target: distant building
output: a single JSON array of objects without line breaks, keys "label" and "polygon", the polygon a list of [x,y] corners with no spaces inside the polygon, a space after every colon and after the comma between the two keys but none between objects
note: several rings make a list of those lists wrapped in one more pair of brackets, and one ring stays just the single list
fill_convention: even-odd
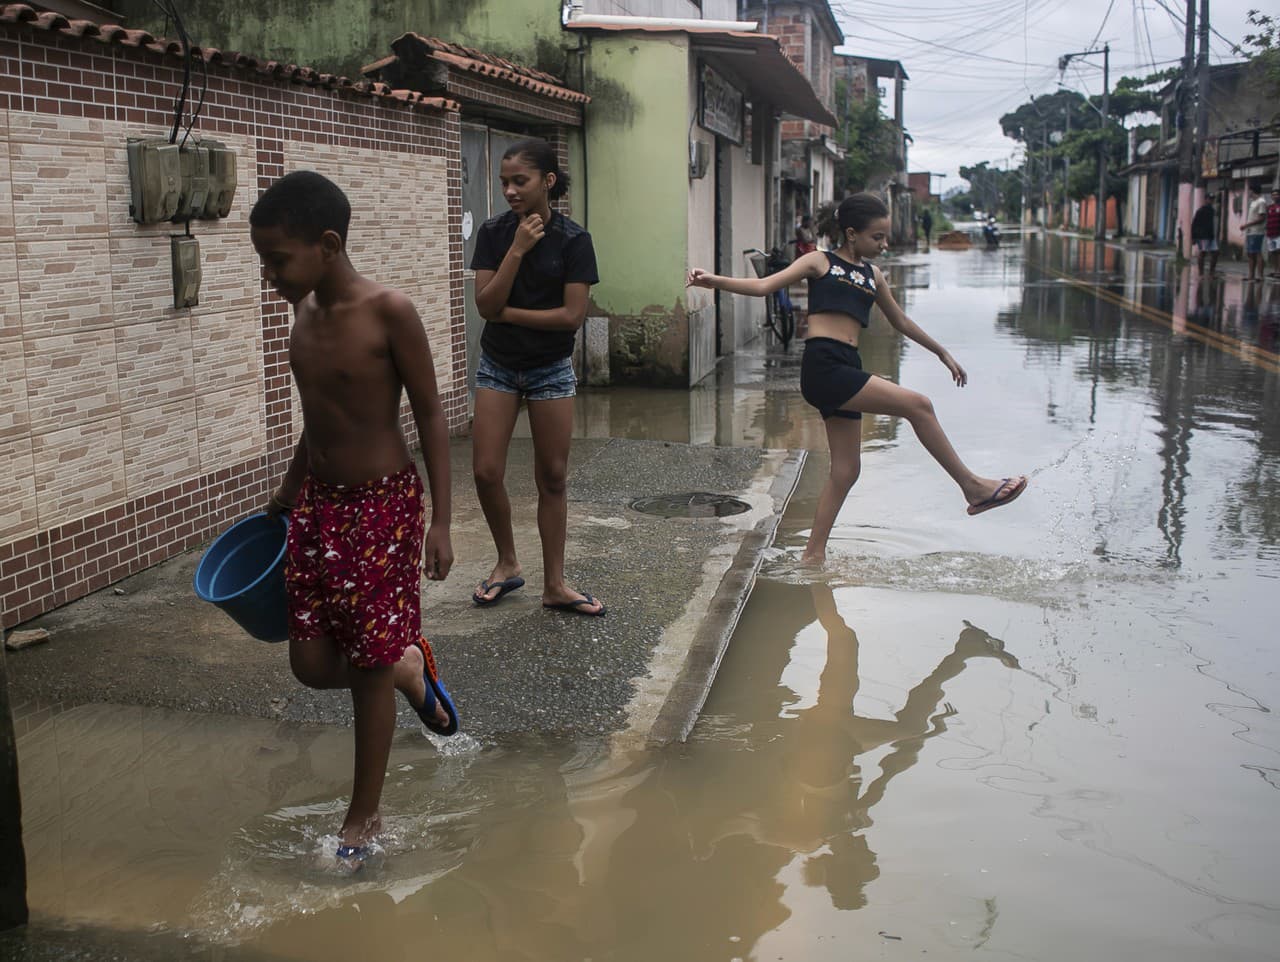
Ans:
[{"label": "distant building", "polygon": [[941,203],[941,196],[932,192],[932,181],[934,177],[939,177],[943,175],[927,172],[910,172],[908,176],[908,184],[918,210],[920,206],[932,204],[937,205]]},{"label": "distant building", "polygon": [[[864,99],[874,91],[895,128],[895,136],[889,163],[882,171],[873,172],[865,185],[850,185],[850,189],[864,189],[881,195],[890,207],[893,226],[892,244],[899,245],[914,241],[914,211],[913,196],[908,180],[908,145],[911,139],[905,128],[903,117],[905,84],[909,77],[900,61],[837,53],[835,59],[836,75],[848,83],[852,98]],[[882,85],[886,82],[892,83],[892,91]]]},{"label": "distant building", "polygon": [[1249,204],[1260,193],[1251,186],[1258,183],[1265,194],[1277,180],[1277,160],[1280,155],[1280,135],[1270,121],[1275,108],[1251,80],[1249,63],[1241,62],[1210,67],[1208,118],[1205,142],[1198,147],[1193,163],[1201,187],[1191,191],[1180,191],[1179,162],[1182,138],[1195,136],[1193,117],[1180,117],[1178,81],[1170,82],[1160,92],[1162,102],[1160,132],[1155,138],[1130,137],[1128,164],[1119,172],[1128,177],[1128,195],[1124,219],[1126,233],[1160,243],[1181,244],[1182,253],[1190,257],[1189,217],[1207,195],[1216,195],[1221,202],[1220,243],[1243,247],[1243,223]]},{"label": "distant building", "polygon": [[[794,239],[793,229],[800,216],[814,213],[823,205],[836,199],[837,169],[844,159],[844,152],[834,138],[834,128],[829,125],[789,115],[781,121],[779,181],[776,196],[779,206],[773,245],[783,247]],[[760,31],[777,37],[784,53],[793,61],[809,81],[820,102],[829,110],[834,109],[834,49],[845,41],[827,0],[747,0],[742,14],[745,19],[758,22]]]}]

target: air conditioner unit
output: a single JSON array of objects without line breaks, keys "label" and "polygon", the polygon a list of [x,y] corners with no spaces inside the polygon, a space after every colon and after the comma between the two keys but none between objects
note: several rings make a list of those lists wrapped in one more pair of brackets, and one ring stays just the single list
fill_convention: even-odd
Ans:
[{"label": "air conditioner unit", "polygon": [[706,176],[710,161],[710,146],[703,140],[692,140],[689,146],[690,152],[689,175],[690,179],[700,179]]}]

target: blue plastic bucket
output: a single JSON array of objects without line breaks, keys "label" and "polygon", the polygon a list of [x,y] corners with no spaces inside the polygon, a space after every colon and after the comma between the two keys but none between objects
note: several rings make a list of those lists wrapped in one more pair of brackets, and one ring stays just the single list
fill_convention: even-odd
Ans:
[{"label": "blue plastic bucket", "polygon": [[284,565],[288,522],[283,514],[273,517],[260,513],[249,516],[230,527],[207,548],[198,565],[194,579],[194,588],[198,596],[222,609],[253,637],[261,641],[278,642],[288,638],[287,602],[284,575]]}]

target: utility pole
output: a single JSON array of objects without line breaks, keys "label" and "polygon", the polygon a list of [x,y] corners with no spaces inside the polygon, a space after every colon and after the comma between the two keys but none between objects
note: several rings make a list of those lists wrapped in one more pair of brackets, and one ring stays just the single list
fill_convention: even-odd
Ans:
[{"label": "utility pole", "polygon": [[1187,122],[1186,115],[1189,111],[1192,77],[1195,65],[1196,17],[1195,5],[1197,0],[1186,0],[1185,38],[1184,55],[1182,62],[1182,75],[1179,82],[1177,95],[1178,109],[1175,121],[1179,139],[1179,178],[1181,183],[1191,183],[1194,178],[1194,170],[1192,162],[1192,145],[1188,130],[1190,126]]},{"label": "utility pole", "polygon": [[1176,215],[1177,233],[1176,240],[1178,256],[1190,256],[1190,251],[1183,251],[1183,242],[1189,239],[1189,221],[1191,210],[1191,191],[1195,177],[1193,164],[1194,152],[1192,125],[1187,121],[1191,102],[1192,77],[1195,63],[1196,17],[1196,0],[1186,0],[1184,51],[1182,63],[1182,75],[1177,86],[1177,109],[1175,117],[1178,138],[1179,186]]},{"label": "utility pole", "polygon": [[1109,43],[1103,47],[1103,93],[1101,127],[1102,138],[1099,149],[1099,184],[1095,236],[1097,240],[1104,241],[1106,236],[1107,157],[1108,145],[1107,140],[1109,128]]},{"label": "utility pole", "polygon": [[1041,227],[1049,228],[1051,219],[1050,212],[1051,201],[1049,199],[1049,178],[1051,162],[1051,157],[1049,141],[1048,125],[1046,121],[1042,126],[1042,154],[1040,170],[1040,180],[1038,206],[1041,212]]},{"label": "utility pole", "polygon": [[[1069,183],[1070,171],[1070,152],[1068,148],[1064,153],[1063,219],[1063,228],[1070,228],[1070,187]],[[1066,128],[1065,139],[1069,140],[1071,129],[1071,118],[1075,105],[1071,104],[1066,111]]]},{"label": "utility pole", "polygon": [[1203,156],[1207,143],[1208,106],[1211,92],[1210,87],[1209,58],[1209,0],[1200,0],[1199,43],[1199,54],[1197,66],[1197,106],[1195,147],[1197,156],[1194,157],[1195,173],[1195,182],[1198,188],[1204,188],[1204,161]]},{"label": "utility pole", "polygon": [[1103,85],[1098,164],[1099,182],[1096,201],[1095,222],[1095,238],[1100,241],[1105,240],[1106,231],[1107,136],[1109,128],[1109,44],[1105,44],[1101,51],[1095,49],[1081,52],[1068,53],[1060,56],[1058,63],[1060,74],[1064,72],[1071,59],[1079,57],[1091,56],[1103,53]]}]

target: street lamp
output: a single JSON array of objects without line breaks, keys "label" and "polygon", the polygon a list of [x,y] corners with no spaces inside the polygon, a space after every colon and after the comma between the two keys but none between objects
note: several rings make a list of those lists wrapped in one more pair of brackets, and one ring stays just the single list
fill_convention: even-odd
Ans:
[{"label": "street lamp", "polygon": [[1106,222],[1106,181],[1107,173],[1106,150],[1106,138],[1109,119],[1109,43],[1100,50],[1093,50],[1064,54],[1059,59],[1058,65],[1061,75],[1072,59],[1103,54],[1103,104],[1100,113],[1102,124],[1102,135],[1099,145],[1099,184],[1095,217],[1095,238],[1100,241],[1105,240]]}]

